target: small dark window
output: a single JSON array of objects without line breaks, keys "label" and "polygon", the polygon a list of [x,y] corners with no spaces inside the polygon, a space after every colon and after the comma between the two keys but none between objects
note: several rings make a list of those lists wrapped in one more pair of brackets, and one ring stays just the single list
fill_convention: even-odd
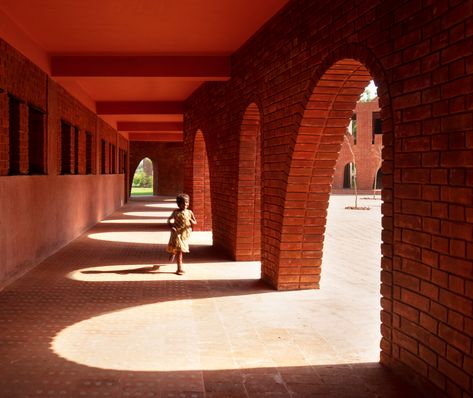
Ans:
[{"label": "small dark window", "polygon": [[106,144],[105,140],[102,139],[101,142],[101,174],[106,174]]},{"label": "small dark window", "polygon": [[86,132],[86,174],[92,174],[92,133],[88,132]]},{"label": "small dark window", "polygon": [[354,187],[355,169],[354,165],[353,163],[349,163],[345,165],[344,170],[343,188],[348,189],[350,189]]},{"label": "small dark window", "polygon": [[108,149],[109,153],[108,160],[109,166],[108,164],[108,169],[110,173],[111,174],[115,174],[115,145],[111,144],[108,144]]},{"label": "small dark window", "polygon": [[115,145],[111,145],[111,155],[110,153],[111,159],[111,172],[112,174],[116,174],[116,149]]},{"label": "small dark window", "polygon": [[120,147],[118,150],[118,173],[121,174],[122,174],[123,166],[123,151]]},{"label": "small dark window", "polygon": [[127,151],[124,150],[123,155],[123,174],[126,174],[127,172]]},{"label": "small dark window", "polygon": [[73,127],[74,139],[74,174],[79,174],[79,128],[77,127]]},{"label": "small dark window", "polygon": [[372,133],[372,142],[374,145],[375,141],[375,135],[380,134],[382,134],[382,126],[380,114],[379,112],[373,112],[372,117],[373,132]]},{"label": "small dark window", "polygon": [[377,172],[375,178],[373,186],[374,189],[381,189],[383,188],[382,183],[382,171],[380,167]]},{"label": "small dark window", "polygon": [[28,148],[29,170],[29,174],[45,174],[45,126],[44,113],[30,106],[28,110]]},{"label": "small dark window", "polygon": [[61,174],[72,174],[71,149],[71,125],[61,120]]},{"label": "small dark window", "polygon": [[12,96],[9,96],[9,175],[16,175],[20,174],[20,101],[16,98]]}]

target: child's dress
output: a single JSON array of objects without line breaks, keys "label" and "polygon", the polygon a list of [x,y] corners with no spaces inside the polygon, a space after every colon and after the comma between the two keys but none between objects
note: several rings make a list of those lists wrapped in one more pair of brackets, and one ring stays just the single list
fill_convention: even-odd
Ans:
[{"label": "child's dress", "polygon": [[171,230],[171,234],[167,248],[167,252],[174,254],[178,252],[189,253],[189,245],[188,241],[190,237],[192,229],[190,220],[193,218],[193,214],[191,210],[187,209],[183,210],[177,209],[179,210],[174,210],[170,218],[175,220],[174,221],[173,227],[176,228]]}]

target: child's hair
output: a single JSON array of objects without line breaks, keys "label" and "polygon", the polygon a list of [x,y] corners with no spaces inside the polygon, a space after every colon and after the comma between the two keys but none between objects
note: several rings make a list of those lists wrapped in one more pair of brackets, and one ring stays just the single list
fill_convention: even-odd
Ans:
[{"label": "child's hair", "polygon": [[191,197],[187,194],[183,193],[176,195],[176,203],[178,204],[186,202],[186,201],[189,202],[190,198]]}]

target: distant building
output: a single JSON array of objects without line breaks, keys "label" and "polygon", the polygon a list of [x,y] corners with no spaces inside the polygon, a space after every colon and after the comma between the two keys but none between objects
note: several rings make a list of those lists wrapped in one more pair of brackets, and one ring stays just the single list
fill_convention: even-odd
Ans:
[{"label": "distant building", "polygon": [[[353,113],[352,119],[348,127],[349,132],[348,137],[355,157],[356,171],[356,181],[358,190],[362,192],[372,192],[374,188],[378,189],[382,188],[381,178],[382,174],[380,169],[381,163],[382,138],[381,129],[381,123],[378,100],[376,97],[374,100],[367,102],[358,102]],[[355,171],[353,165],[353,157],[350,151],[348,143],[344,140],[336,165],[332,189],[332,193],[352,193],[354,188],[354,181]]]}]

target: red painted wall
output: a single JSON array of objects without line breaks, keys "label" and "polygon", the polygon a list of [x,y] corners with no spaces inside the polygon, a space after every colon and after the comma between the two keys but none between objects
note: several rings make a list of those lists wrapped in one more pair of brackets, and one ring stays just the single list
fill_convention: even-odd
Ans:
[{"label": "red painted wall", "polygon": [[[102,137],[127,152],[128,142],[115,131],[53,81],[43,72],[6,43],[0,39],[0,129],[0,288],[5,286],[76,237],[85,230],[123,204],[125,192],[125,178],[124,174],[104,175],[97,174],[97,165],[101,163],[98,143]],[[45,143],[44,147],[45,175],[29,175],[28,146],[28,105],[32,105],[45,112]],[[60,140],[61,119],[78,128],[78,175],[59,175],[61,150]],[[9,106],[8,93],[21,100],[20,107],[20,172],[24,175],[9,176]],[[93,134],[92,159],[92,174],[85,175],[85,131]]]},{"label": "red painted wall", "polygon": [[[185,122],[185,158],[192,159],[193,137],[199,129],[203,132],[208,153],[213,219],[218,221],[213,230],[215,244],[231,250],[236,258],[238,208],[240,132],[244,113],[250,103],[255,102],[261,111],[262,163],[262,277],[278,289],[318,287],[327,204],[336,162],[343,140],[344,130],[359,95],[372,77],[377,84],[383,127],[383,219],[381,272],[382,322],[381,362],[440,395],[469,397],[472,390],[473,270],[473,141],[472,136],[473,110],[473,3],[469,1],[382,2],[371,0],[359,3],[346,0],[317,2],[302,0],[291,2],[232,57],[232,79],[227,82],[206,84],[193,94],[186,105]],[[190,163],[185,170],[185,188],[192,186],[193,168]]]}]

